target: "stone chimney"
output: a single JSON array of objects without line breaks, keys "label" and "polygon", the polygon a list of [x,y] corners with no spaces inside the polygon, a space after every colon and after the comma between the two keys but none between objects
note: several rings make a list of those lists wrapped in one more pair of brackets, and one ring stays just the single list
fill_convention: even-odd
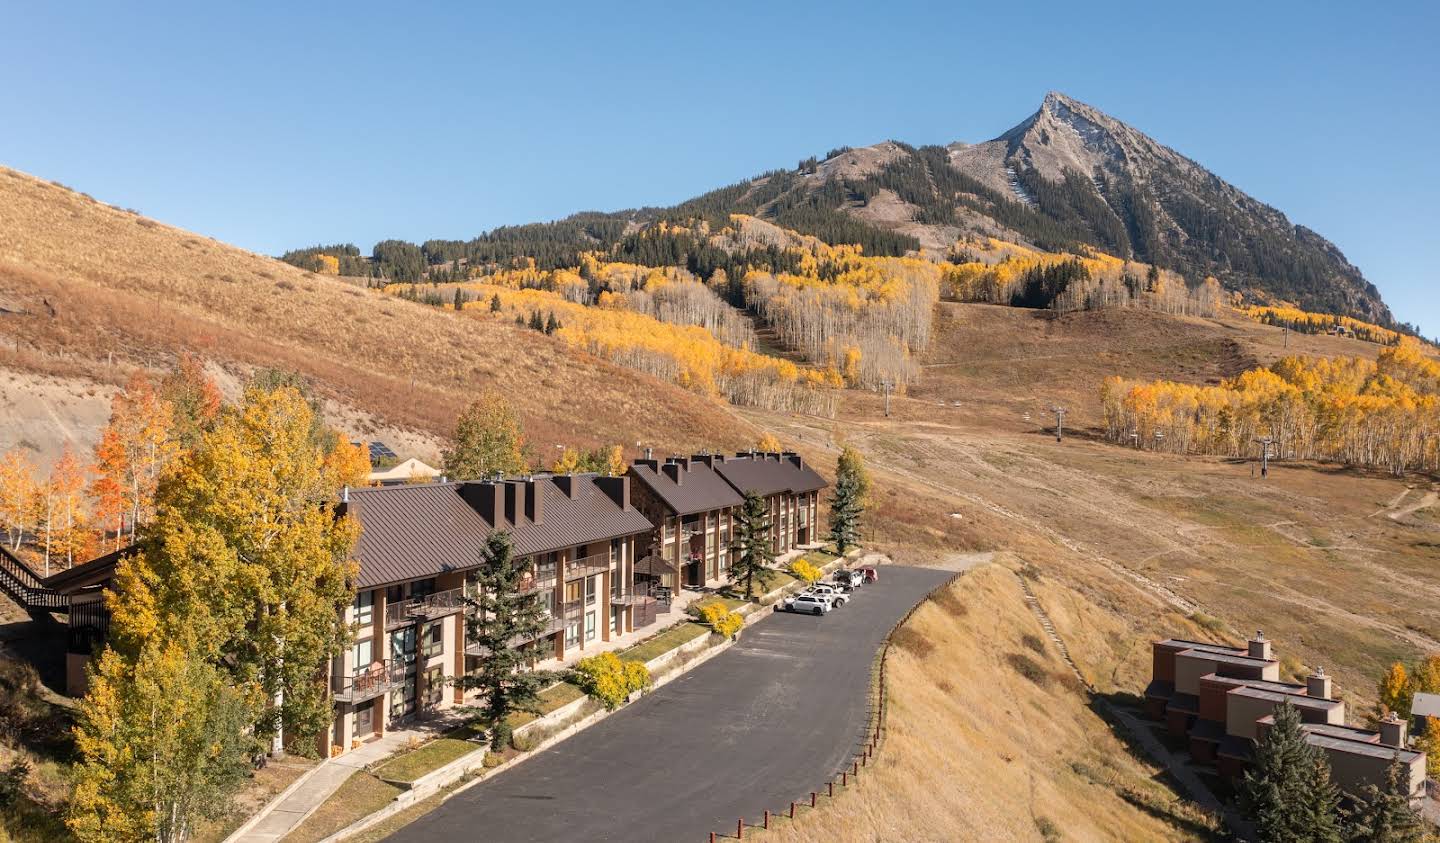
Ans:
[{"label": "stone chimney", "polygon": [[797,452],[784,452],[783,457],[787,459],[798,469],[804,469],[804,464],[803,459]]},{"label": "stone chimney", "polygon": [[1387,714],[1379,723],[1380,741],[1384,745],[1397,748],[1405,748],[1407,738],[1407,724],[1392,711]]},{"label": "stone chimney", "polygon": [[524,483],[525,500],[525,516],[534,524],[539,525],[543,524],[543,490],[548,480],[531,478]]},{"label": "stone chimney", "polygon": [[1306,680],[1307,690],[1307,695],[1311,697],[1330,699],[1332,695],[1332,678],[1326,674],[1323,666],[1319,666]]},{"label": "stone chimney", "polygon": [[683,486],[684,477],[688,470],[688,467],[676,461],[668,461],[662,468],[665,475],[678,486]]},{"label": "stone chimney", "polygon": [[1256,634],[1248,643],[1248,653],[1249,657],[1259,659],[1269,660],[1273,659],[1271,643],[1265,637],[1262,630],[1257,630]]},{"label": "stone chimney", "polygon": [[594,484],[622,510],[631,510],[630,491],[630,478],[626,476],[615,477],[603,476],[594,478]]}]

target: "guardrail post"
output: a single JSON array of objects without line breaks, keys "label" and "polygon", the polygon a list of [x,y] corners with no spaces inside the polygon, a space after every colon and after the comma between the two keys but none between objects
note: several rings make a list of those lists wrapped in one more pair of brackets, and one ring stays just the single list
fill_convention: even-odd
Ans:
[{"label": "guardrail post", "polygon": [[831,781],[827,782],[828,792],[829,797],[833,798],[833,791],[834,783],[832,779]]},{"label": "guardrail post", "polygon": [[849,775],[848,771],[844,771],[846,772],[842,772],[842,787],[848,787],[848,781]]}]

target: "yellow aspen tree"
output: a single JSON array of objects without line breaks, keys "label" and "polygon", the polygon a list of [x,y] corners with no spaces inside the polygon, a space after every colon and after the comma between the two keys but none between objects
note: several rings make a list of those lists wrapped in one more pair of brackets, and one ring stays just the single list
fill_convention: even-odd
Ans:
[{"label": "yellow aspen tree", "polygon": [[0,456],[0,525],[5,529],[12,552],[18,550],[26,529],[31,520],[30,516],[36,491],[35,468],[27,455],[18,449],[13,449]]},{"label": "yellow aspen tree", "polygon": [[757,442],[756,447],[758,451],[769,453],[779,452],[784,450],[782,445],[778,438],[769,432],[765,432]]}]

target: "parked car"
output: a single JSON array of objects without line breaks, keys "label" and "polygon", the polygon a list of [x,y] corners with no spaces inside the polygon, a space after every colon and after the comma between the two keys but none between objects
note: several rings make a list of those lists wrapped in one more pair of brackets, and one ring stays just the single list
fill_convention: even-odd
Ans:
[{"label": "parked car", "polygon": [[865,582],[870,583],[878,581],[878,570],[873,566],[862,566],[855,569],[863,575]]},{"label": "parked car", "polygon": [[865,576],[860,570],[854,570],[840,569],[835,572],[833,576],[833,580],[835,584],[844,590],[850,591],[863,585],[865,581]]},{"label": "parked car", "polygon": [[842,606],[850,599],[844,590],[836,586],[825,583],[817,583],[804,590],[800,594],[818,594],[826,597],[836,606]]},{"label": "parked car", "polygon": [[818,615],[824,615],[831,610],[831,602],[824,596],[816,594],[801,593],[784,599],[781,603],[777,604],[777,610]]}]

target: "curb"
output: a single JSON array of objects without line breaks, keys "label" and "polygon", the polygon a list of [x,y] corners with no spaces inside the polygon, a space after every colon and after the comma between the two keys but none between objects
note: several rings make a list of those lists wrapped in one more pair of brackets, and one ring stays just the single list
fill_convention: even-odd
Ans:
[{"label": "curb", "polygon": [[[565,728],[529,751],[498,767],[485,769],[481,766],[488,747],[482,747],[412,782],[390,782],[408,788],[387,805],[323,839],[320,843],[339,843],[443,791],[445,787],[473,774],[472,778],[444,795],[442,802],[520,764],[603,719],[624,709],[623,705],[611,711],[602,709]],[[695,654],[674,669],[654,678],[648,694],[731,648],[737,639],[712,641],[714,634],[710,633],[671,650],[645,663],[653,671],[662,670],[678,659]],[[783,593],[800,588],[798,581],[773,590],[738,610],[748,627],[772,615],[768,610]],[[562,721],[591,700],[587,695],[515,730],[516,735],[538,727],[543,723]],[[860,556],[858,547],[820,568],[827,573]]]}]

